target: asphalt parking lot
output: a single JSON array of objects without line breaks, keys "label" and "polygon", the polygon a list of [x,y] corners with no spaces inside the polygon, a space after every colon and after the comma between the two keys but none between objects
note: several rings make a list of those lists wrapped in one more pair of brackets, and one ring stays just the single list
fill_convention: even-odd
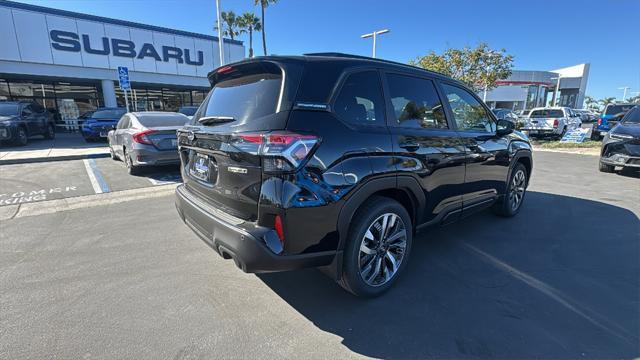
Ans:
[{"label": "asphalt parking lot", "polygon": [[[179,221],[170,196],[5,220],[0,231],[0,358],[178,358],[484,358],[634,358],[640,354],[640,180],[636,174],[606,174],[597,172],[597,157],[536,151],[533,179],[519,216],[505,220],[485,211],[451,226],[432,228],[417,235],[407,271],[394,289],[381,297],[369,301],[352,297],[315,269],[292,272],[257,275],[245,274],[213,252]],[[79,193],[95,192],[82,161],[61,165],[60,174],[27,166],[16,172],[29,181],[23,188],[3,170],[0,177],[17,192],[51,186],[45,180],[72,175]],[[147,177],[130,178],[119,163],[103,159],[95,162],[111,192],[130,186],[153,186]],[[54,186],[69,186],[70,182],[59,181]]]}]

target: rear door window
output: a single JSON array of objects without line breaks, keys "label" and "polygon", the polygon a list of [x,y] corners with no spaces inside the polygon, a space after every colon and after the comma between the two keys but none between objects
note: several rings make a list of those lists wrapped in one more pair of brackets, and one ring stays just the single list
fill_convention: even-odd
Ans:
[{"label": "rear door window", "polygon": [[340,120],[350,123],[361,124],[384,125],[384,111],[383,107],[384,99],[382,94],[380,78],[377,71],[364,71],[355,73],[349,75],[344,82],[334,105],[334,111]]},{"label": "rear door window", "polygon": [[435,128],[444,129],[448,128],[446,119],[441,101],[438,95],[434,84],[431,80],[396,74],[387,74],[387,80],[389,87],[390,97],[393,108],[396,121],[398,125],[403,127],[424,128]]},{"label": "rear door window", "polygon": [[[274,114],[277,110],[282,84],[282,72],[278,66],[271,64],[259,63],[246,65],[241,67],[227,67],[219,70],[219,80],[215,84],[209,95],[207,104],[204,112],[201,111],[198,117],[229,117],[240,123],[246,123],[258,118]],[[193,124],[198,124],[198,119],[194,118]]]}]

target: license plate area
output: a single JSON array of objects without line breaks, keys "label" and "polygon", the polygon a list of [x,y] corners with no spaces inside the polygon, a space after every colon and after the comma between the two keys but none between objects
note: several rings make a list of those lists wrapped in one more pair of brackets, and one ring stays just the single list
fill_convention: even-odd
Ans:
[{"label": "license plate area", "polygon": [[213,185],[217,177],[217,165],[214,158],[207,154],[200,153],[196,152],[192,152],[191,158],[189,162],[189,167],[188,171],[190,176],[199,181],[208,185]]}]

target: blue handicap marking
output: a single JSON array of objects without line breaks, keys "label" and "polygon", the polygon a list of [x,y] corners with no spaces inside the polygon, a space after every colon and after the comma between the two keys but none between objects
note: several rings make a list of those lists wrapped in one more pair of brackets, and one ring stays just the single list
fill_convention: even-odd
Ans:
[{"label": "blue handicap marking", "polygon": [[119,83],[120,89],[125,90],[129,90],[131,87],[129,79],[128,69],[127,67],[119,66],[118,69],[118,73]]}]

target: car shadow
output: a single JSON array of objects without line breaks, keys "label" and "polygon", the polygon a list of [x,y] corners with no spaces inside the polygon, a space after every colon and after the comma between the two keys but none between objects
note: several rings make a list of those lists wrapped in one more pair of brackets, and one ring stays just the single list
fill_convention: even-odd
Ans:
[{"label": "car shadow", "polygon": [[315,269],[281,273],[259,274],[259,278],[284,300],[321,330],[342,337],[342,344],[358,354],[379,358],[605,358],[637,356],[640,333],[640,268],[638,259],[640,223],[636,214],[623,208],[588,200],[530,191],[519,215],[509,219],[496,217],[487,210],[449,226],[432,228],[416,236],[407,270],[390,291],[376,299],[360,299],[349,294]]},{"label": "car shadow", "polygon": [[102,140],[94,142],[86,142],[79,133],[56,133],[55,139],[45,139],[40,135],[29,137],[27,145],[23,146],[17,146],[11,143],[5,142],[0,145],[0,151],[5,152],[15,152],[39,150],[58,149],[80,149],[103,148],[108,146],[108,142],[106,140]]}]

